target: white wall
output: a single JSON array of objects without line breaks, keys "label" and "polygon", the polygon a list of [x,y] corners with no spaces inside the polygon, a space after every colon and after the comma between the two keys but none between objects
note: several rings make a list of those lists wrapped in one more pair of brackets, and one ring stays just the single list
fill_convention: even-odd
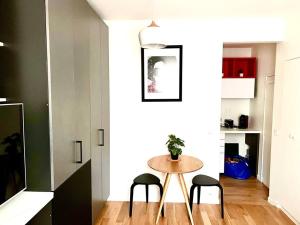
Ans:
[{"label": "white wall", "polygon": [[[168,28],[168,40],[170,44],[183,44],[183,102],[141,102],[141,80],[140,49],[138,39],[138,32],[150,22],[146,21],[108,21],[110,32],[110,79],[111,113],[111,193],[110,200],[128,200],[130,186],[134,177],[144,172],[150,172],[158,175],[163,180],[162,174],[152,171],[147,165],[147,160],[156,155],[168,154],[165,144],[168,134],[174,133],[186,141],[185,154],[193,155],[201,159],[204,163],[203,169],[193,174],[184,175],[189,188],[192,176],[200,172],[218,178],[219,137],[220,103],[222,58],[223,38],[225,31],[223,26],[234,26],[241,27],[242,21],[235,21],[236,24],[212,21],[199,22],[195,21],[163,21],[159,23],[162,27]],[[240,35],[239,41],[251,41],[255,42],[272,41],[275,36],[276,41],[280,41],[280,26],[273,26],[273,31],[267,28],[267,33],[261,32],[254,32],[256,27],[261,27],[264,22],[259,20],[259,26],[253,23],[247,31]],[[184,201],[177,180],[174,176],[171,181],[167,196],[167,201]],[[217,189],[211,188],[203,191],[202,202],[217,202]],[[144,188],[136,187],[135,200],[145,200]],[[158,201],[158,196],[150,189],[150,201]],[[233,29],[232,38],[236,40],[237,31]],[[230,40],[226,32],[226,40]],[[264,24],[269,27],[269,22]]]},{"label": "white wall", "polygon": [[266,78],[270,76],[269,81],[275,74],[275,66],[276,46],[273,44],[257,44],[252,46],[252,56],[258,58],[255,98],[250,100],[250,106],[251,126],[254,128],[262,131],[259,141],[259,148],[258,179],[262,181],[266,186],[269,186],[270,157],[271,148],[272,122],[273,93],[273,90],[269,90],[274,87],[272,85],[268,84]]},{"label": "white wall", "polygon": [[299,118],[300,106],[299,104],[300,90],[298,86],[300,82],[299,76],[300,70],[300,62],[299,58],[295,60],[290,59],[300,56],[300,36],[299,27],[297,23],[300,19],[299,14],[289,14],[287,17],[287,28],[285,41],[277,46],[276,63],[276,71],[274,97],[273,131],[272,142],[271,163],[270,186],[269,201],[281,208],[293,218],[296,224],[300,224],[300,212],[299,210],[300,194],[299,184],[300,180],[300,157],[299,153],[300,145],[299,141],[300,137],[300,125]]},{"label": "white wall", "polygon": [[223,49],[223,57],[252,57],[252,48],[248,47],[228,47],[230,46],[226,47],[226,45]]},{"label": "white wall", "polygon": [[[231,18],[224,18],[220,23],[219,29],[222,30],[222,39],[224,43],[230,44],[235,43],[233,44],[244,43],[275,43],[282,40],[284,35],[283,31],[286,25],[284,20],[280,17],[271,17],[273,18],[264,17],[238,18],[235,17]],[[294,22],[297,23],[297,20]]]},{"label": "white wall", "polygon": [[[161,174],[148,168],[147,161],[155,155],[168,154],[165,144],[168,134],[174,133],[186,141],[186,146],[184,153],[196,156],[204,161],[204,168],[200,171],[218,178],[218,160],[213,160],[218,158],[218,141],[220,105],[221,78],[217,75],[221,74],[222,42],[210,37],[216,36],[213,30],[205,29],[206,36],[200,34],[186,35],[193,33],[190,27],[178,32],[171,43],[183,45],[183,102],[141,102],[141,80],[140,49],[138,39],[138,33],[145,23],[137,22],[110,22],[110,34],[111,110],[111,177],[112,183],[111,200],[128,200],[129,188],[135,176],[144,172],[154,173],[163,178]],[[176,177],[172,177],[167,197],[168,201],[183,201]],[[144,188],[138,187],[135,194],[136,199],[145,200]],[[150,200],[157,200],[156,195],[150,193]],[[194,174],[190,174],[186,176],[188,182]]]},{"label": "white wall", "polygon": [[241,114],[248,115],[249,115],[250,111],[250,99],[222,99],[221,104],[221,119],[223,124],[225,118],[226,119],[233,119],[234,121],[234,125],[238,125],[238,120]]}]

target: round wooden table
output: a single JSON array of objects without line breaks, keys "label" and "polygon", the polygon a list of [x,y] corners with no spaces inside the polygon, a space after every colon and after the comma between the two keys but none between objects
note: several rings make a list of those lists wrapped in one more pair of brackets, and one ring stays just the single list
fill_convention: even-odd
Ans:
[{"label": "round wooden table", "polygon": [[160,203],[159,208],[156,219],[156,225],[159,219],[160,213],[162,209],[164,201],[169,184],[171,175],[173,174],[177,174],[179,179],[181,188],[183,193],[189,217],[192,225],[194,225],[192,215],[189,204],[189,199],[188,192],[185,181],[183,175],[185,173],[193,172],[202,169],[203,165],[202,161],[194,157],[185,155],[180,156],[178,161],[172,161],[169,155],[162,155],[151,158],[148,162],[149,167],[157,171],[166,173],[166,178],[164,183],[163,194]]}]

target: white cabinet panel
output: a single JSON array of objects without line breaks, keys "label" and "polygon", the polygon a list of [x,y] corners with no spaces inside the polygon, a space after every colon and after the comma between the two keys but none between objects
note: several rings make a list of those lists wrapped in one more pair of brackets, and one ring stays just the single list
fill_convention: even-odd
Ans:
[{"label": "white cabinet panel", "polygon": [[109,195],[110,175],[110,157],[109,146],[110,142],[109,133],[109,94],[108,47],[108,27],[100,20],[96,22],[90,23],[90,58],[91,62],[90,67],[90,82],[91,104],[91,154],[92,176],[92,207],[93,221],[96,221],[98,215]]},{"label": "white cabinet panel", "polygon": [[103,197],[104,201],[108,199],[110,192],[110,114],[109,91],[109,35],[108,28],[104,22],[100,20],[101,30],[101,82],[101,117],[102,127],[104,130],[104,146],[102,146],[102,177]]},{"label": "white cabinet panel", "polygon": [[[219,173],[224,173],[224,159],[225,153],[220,151],[219,162]],[[223,150],[224,152],[224,147]]]},{"label": "white cabinet panel", "polygon": [[255,78],[223,78],[222,81],[222,98],[254,98],[255,84]]},{"label": "white cabinet panel", "polygon": [[76,114],[76,119],[74,122],[76,125],[76,141],[79,141],[76,146],[76,161],[80,161],[82,163],[77,163],[77,169],[86,163],[90,158],[90,109],[90,83],[89,64],[90,60],[89,51],[90,53],[89,44],[89,22],[90,24],[88,6],[85,2],[81,1],[73,1],[73,28],[74,50],[74,63],[75,85],[76,104],[75,105],[74,114]]},{"label": "white cabinet panel", "polygon": [[300,221],[300,210],[299,206],[300,193],[299,189],[300,183],[300,150],[300,120],[299,116],[300,106],[300,100],[299,102],[300,94],[299,84],[300,82],[300,59],[296,60],[292,60],[285,63],[285,71],[283,75],[285,78],[283,81],[283,94],[282,109],[283,115],[282,122],[280,128],[280,132],[282,135],[282,143],[284,154],[282,154],[280,165],[283,173],[282,180],[282,184],[289,184],[292,180],[292,185],[285,185],[284,195],[282,199],[282,205],[296,220]]},{"label": "white cabinet panel", "polygon": [[[53,0],[48,2],[48,25],[49,29],[48,36],[48,41],[50,57],[49,63],[50,97],[51,136],[52,164],[53,175],[52,186],[53,191],[90,159],[90,91],[89,68],[89,22],[88,5],[81,1],[66,0],[64,1]],[[61,18],[68,18],[62,20]]]},{"label": "white cabinet panel", "polygon": [[100,32],[100,26],[98,21],[92,21],[90,24],[90,61],[91,59],[90,68],[90,83],[91,91],[90,89],[91,97],[91,159],[92,181],[92,212],[93,224],[94,224],[100,211],[104,204],[103,199],[102,176],[102,150],[99,141],[99,129],[102,128],[101,117],[101,73],[100,75],[101,67],[100,61],[101,59],[101,48],[100,44],[101,40]]},{"label": "white cabinet panel", "polygon": [[219,173],[224,173],[224,165],[225,149],[225,133],[220,133],[219,151],[220,155],[219,153]]},{"label": "white cabinet panel", "polygon": [[73,11],[69,4],[72,4],[72,0],[67,1],[49,1],[48,6],[48,25],[49,29],[48,36],[48,42],[49,48],[47,53],[51,55],[48,64],[50,73],[48,74],[50,82],[49,89],[50,126],[52,161],[52,190],[54,190],[75,172],[76,168],[74,150],[75,144],[76,128],[75,124],[76,118],[74,113],[75,105],[75,88],[74,65],[73,36],[73,24],[71,19],[65,20],[59,18],[64,17],[73,18]]}]

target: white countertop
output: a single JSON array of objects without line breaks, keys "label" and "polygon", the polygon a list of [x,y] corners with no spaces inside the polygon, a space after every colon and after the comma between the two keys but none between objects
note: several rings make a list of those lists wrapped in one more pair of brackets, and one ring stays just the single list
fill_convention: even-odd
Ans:
[{"label": "white countertop", "polygon": [[0,207],[0,225],[23,225],[30,221],[37,213],[53,199],[53,192],[35,192],[23,191],[1,206]]},{"label": "white countertop", "polygon": [[261,132],[261,130],[248,128],[247,129],[231,128],[227,128],[221,127],[221,133],[233,133],[231,134],[238,133],[245,133],[243,134],[247,133],[260,134]]}]

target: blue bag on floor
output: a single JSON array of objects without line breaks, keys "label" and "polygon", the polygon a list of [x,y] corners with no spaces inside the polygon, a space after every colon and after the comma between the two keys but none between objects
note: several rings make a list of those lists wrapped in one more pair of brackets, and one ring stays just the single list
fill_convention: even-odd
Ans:
[{"label": "blue bag on floor", "polygon": [[234,156],[225,156],[225,162],[224,175],[237,179],[247,179],[251,176],[251,172],[249,166],[248,159],[238,155]]}]

